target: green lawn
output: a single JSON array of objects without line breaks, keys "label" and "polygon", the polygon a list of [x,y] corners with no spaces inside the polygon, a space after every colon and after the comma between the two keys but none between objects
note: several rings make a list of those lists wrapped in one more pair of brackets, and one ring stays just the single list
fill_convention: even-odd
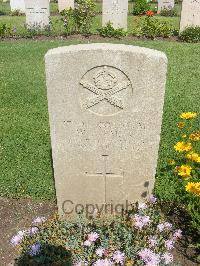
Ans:
[{"label": "green lawn", "polygon": [[[0,107],[1,114],[0,123],[1,127],[0,136],[0,165],[1,169],[0,182],[0,196],[13,197],[21,196],[22,197],[43,198],[47,199],[54,198],[54,185],[52,167],[48,119],[47,103],[44,68],[44,56],[48,49],[60,46],[84,42],[82,41],[24,41],[14,42],[0,42],[0,82],[1,86],[0,93]],[[197,44],[187,44],[172,42],[150,41],[120,41],[123,43],[142,46],[157,49],[165,52],[169,59],[169,63],[162,133],[161,146],[159,160],[159,169],[164,163],[164,162],[174,154],[171,148],[176,141],[177,130],[176,125],[178,114],[184,111],[200,111],[199,99],[200,99],[199,79],[200,67],[199,63],[200,51],[200,46]],[[170,194],[172,183],[161,176],[157,183],[157,191],[162,194],[164,198],[169,198],[174,196]]]}]

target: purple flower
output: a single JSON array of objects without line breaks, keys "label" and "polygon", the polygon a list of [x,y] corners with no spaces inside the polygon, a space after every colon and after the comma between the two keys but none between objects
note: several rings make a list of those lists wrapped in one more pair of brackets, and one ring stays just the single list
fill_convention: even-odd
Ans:
[{"label": "purple flower", "polygon": [[182,236],[182,230],[179,229],[175,231],[173,235],[173,239],[178,239],[176,238],[180,239]]},{"label": "purple flower", "polygon": [[33,224],[40,224],[45,222],[46,220],[46,218],[44,217],[38,217],[34,219],[32,223]]},{"label": "purple flower", "polygon": [[165,228],[164,224],[159,224],[158,223],[157,228],[161,233]]},{"label": "purple flower", "polygon": [[31,227],[30,229],[26,230],[27,235],[31,235],[29,236],[36,234],[39,230],[39,228],[37,227]]},{"label": "purple flower", "polygon": [[95,253],[96,253],[97,256],[102,257],[104,255],[105,249],[103,248],[98,248]]},{"label": "purple flower", "polygon": [[145,209],[148,207],[147,204],[143,203],[139,203],[138,206],[139,211],[140,210],[144,210]]},{"label": "purple flower", "polygon": [[99,259],[92,265],[95,266],[111,266],[114,264],[110,261],[112,260],[107,259],[101,260],[103,259]]},{"label": "purple flower", "polygon": [[116,251],[115,253],[114,251],[113,258],[113,259],[116,263],[120,263],[122,266],[124,264],[125,254],[120,251]]},{"label": "purple flower", "polygon": [[24,236],[26,235],[26,231],[24,230],[22,231],[20,231],[16,234],[18,235],[13,236],[10,241],[10,243],[14,246],[16,246],[20,244],[23,239]]},{"label": "purple flower", "polygon": [[155,236],[150,236],[148,240],[148,242],[150,246],[151,247],[155,247],[157,244],[157,240]]},{"label": "purple flower", "polygon": [[172,240],[166,240],[165,243],[165,247],[168,249],[166,250],[170,250],[174,248],[174,241]]},{"label": "purple flower", "polygon": [[163,254],[162,257],[163,262],[167,265],[173,262],[173,255],[167,252]]},{"label": "purple flower", "polygon": [[135,223],[134,225],[136,225],[134,226],[140,229],[142,229],[142,228],[150,223],[150,217],[148,216],[143,216],[135,214],[133,219]]},{"label": "purple flower", "polygon": [[88,240],[91,242],[95,242],[99,237],[98,233],[94,232],[90,233],[88,236]]},{"label": "purple flower", "polygon": [[149,200],[150,203],[155,203],[157,200],[157,198],[152,195],[150,195]]},{"label": "purple flower", "polygon": [[141,250],[138,254],[141,258],[145,264],[147,266],[155,266],[159,265],[160,261],[160,256],[149,249],[145,248],[146,249]]},{"label": "purple flower", "polygon": [[172,224],[168,222],[166,222],[165,221],[164,226],[166,229],[171,229],[172,228]]},{"label": "purple flower", "polygon": [[88,247],[92,245],[92,242],[88,240],[87,240],[85,241],[84,241],[83,245]]},{"label": "purple flower", "polygon": [[34,244],[29,247],[28,254],[31,256],[35,256],[39,254],[41,250],[41,246],[40,243],[36,243]]}]

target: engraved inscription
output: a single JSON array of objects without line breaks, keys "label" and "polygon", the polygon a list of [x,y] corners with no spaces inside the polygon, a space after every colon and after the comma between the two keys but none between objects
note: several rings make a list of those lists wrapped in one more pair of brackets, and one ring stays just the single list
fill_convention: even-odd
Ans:
[{"label": "engraved inscription", "polygon": [[[80,82],[82,88],[90,92],[90,94],[83,102],[82,100],[82,105],[83,109],[88,109],[98,114],[107,115],[119,112],[125,108],[124,97],[124,93],[120,94],[122,91],[127,90],[131,87],[131,83],[127,76],[119,70],[115,68],[107,66],[101,66],[103,67],[98,67],[86,73]],[[96,106],[102,103],[99,107]],[[107,105],[109,104],[112,108]]]}]

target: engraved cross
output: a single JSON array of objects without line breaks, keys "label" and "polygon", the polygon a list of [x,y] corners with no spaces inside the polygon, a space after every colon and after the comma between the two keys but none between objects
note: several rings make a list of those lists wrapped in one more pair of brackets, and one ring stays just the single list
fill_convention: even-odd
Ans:
[{"label": "engraved cross", "polygon": [[116,174],[107,170],[107,163],[108,155],[102,155],[104,163],[104,167],[102,172],[98,172],[93,174],[91,173],[86,172],[86,175],[92,176],[96,175],[94,176],[102,176],[104,179],[104,183],[105,199],[105,203],[107,203],[107,194],[108,190],[107,185],[107,179],[110,177],[117,177],[115,178],[119,177],[123,180],[121,181],[124,182],[123,178],[124,180],[123,172],[119,173],[121,174]]}]

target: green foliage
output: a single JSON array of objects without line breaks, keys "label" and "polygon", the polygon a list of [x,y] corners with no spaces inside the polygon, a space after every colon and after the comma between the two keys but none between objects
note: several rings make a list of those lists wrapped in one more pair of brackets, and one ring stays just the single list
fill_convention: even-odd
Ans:
[{"label": "green foliage", "polygon": [[165,8],[161,10],[160,13],[161,16],[172,17],[174,17],[178,15],[176,8],[170,8],[172,9]]},{"label": "green foliage", "polygon": [[74,33],[76,28],[76,26],[74,16],[74,10],[71,8],[67,10],[63,10],[61,13],[62,17],[61,20],[63,24],[64,28],[64,35],[69,35]]},{"label": "green foliage", "polygon": [[185,30],[180,33],[180,39],[185,42],[192,43],[196,43],[200,41],[200,27],[196,26],[198,27],[189,27],[185,29]]},{"label": "green foliage", "polygon": [[125,37],[127,34],[127,32],[122,28],[116,29],[113,27],[111,22],[108,22],[105,27],[99,28],[98,31],[100,35],[101,36],[106,37],[110,37],[108,38],[112,37],[120,39],[121,37]]},{"label": "green foliage", "polygon": [[[113,256],[117,251],[124,254],[124,261],[123,265],[138,266],[145,265],[138,253],[146,248],[151,250],[157,256],[161,259],[163,254],[168,251],[165,244],[167,240],[175,242],[180,236],[181,232],[176,230],[172,224],[165,222],[164,218],[160,211],[159,207],[154,201],[141,204],[130,205],[127,211],[117,215],[112,215],[92,216],[87,220],[83,214],[74,219],[61,220],[54,218],[39,225],[39,231],[31,235],[25,235],[23,240],[18,244],[18,248],[20,257],[19,261],[19,265],[29,265],[30,261],[47,263],[60,261],[60,265],[69,265],[66,263],[72,261],[72,265],[93,265],[99,259],[106,259],[113,262],[112,265],[121,265],[123,263],[115,262]],[[31,246],[38,242],[41,246],[37,255],[33,256],[28,254]],[[150,238],[155,237],[156,245],[151,244]],[[99,249],[103,249],[102,256],[95,252]],[[91,234],[96,237],[90,240]],[[160,231],[158,225],[162,227]],[[57,252],[59,247],[60,252]]]},{"label": "green foliage", "polygon": [[18,11],[17,9],[13,11],[9,14],[12,16],[22,16],[25,14],[23,13],[19,10]]},{"label": "green foliage", "polygon": [[89,34],[91,32],[91,28],[95,14],[95,5],[94,0],[77,0],[77,5],[74,9],[70,8],[69,10],[65,10],[61,12],[63,25],[65,29],[65,34],[68,35],[76,32],[77,33]]},{"label": "green foliage", "polygon": [[135,3],[133,10],[133,14],[136,15],[140,15],[144,14],[149,10],[149,6],[147,2],[147,0],[136,0]]},{"label": "green foliage", "polygon": [[154,17],[150,17],[148,16],[144,18],[141,18],[138,24],[133,30],[133,35],[138,37],[143,36],[145,37],[154,39],[156,37],[169,37],[174,35],[175,29],[169,22],[165,21],[161,21]]},{"label": "green foliage", "polygon": [[0,37],[5,37],[10,35],[11,31],[10,27],[4,23],[1,24],[0,22]]},{"label": "green foliage", "polygon": [[86,34],[90,33],[92,22],[93,24],[93,19],[95,16],[95,8],[96,6],[94,0],[77,0],[76,3],[77,3],[77,7],[74,10],[74,19],[77,29],[78,32]]}]

